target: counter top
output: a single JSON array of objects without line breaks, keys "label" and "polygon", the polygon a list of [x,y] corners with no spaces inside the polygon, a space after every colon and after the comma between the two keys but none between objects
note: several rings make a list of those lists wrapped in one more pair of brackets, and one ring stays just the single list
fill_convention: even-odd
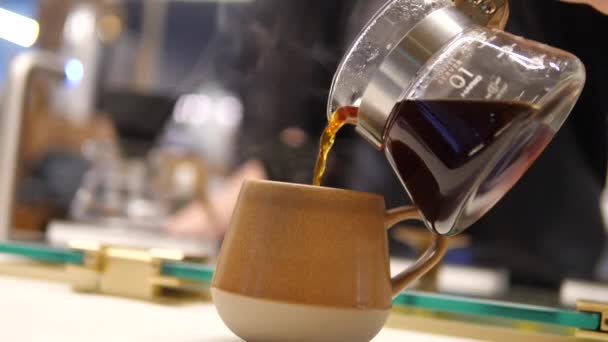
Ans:
[{"label": "counter top", "polygon": [[[241,341],[225,327],[212,304],[208,303],[169,306],[133,300],[90,294],[76,294],[66,284],[27,279],[0,275],[0,341],[60,341],[64,342],[77,341],[110,341],[114,342],[155,341],[218,341],[222,342]],[[384,329],[373,342],[396,341],[428,341],[432,342],[453,341],[474,341],[469,339],[456,338],[390,329]]]}]

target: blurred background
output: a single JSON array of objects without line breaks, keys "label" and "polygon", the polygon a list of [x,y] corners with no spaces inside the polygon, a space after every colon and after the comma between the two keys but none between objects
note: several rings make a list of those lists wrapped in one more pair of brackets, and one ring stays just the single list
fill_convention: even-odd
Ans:
[{"label": "blurred background", "polygon": [[[0,198],[3,239],[44,242],[65,247],[71,240],[84,238],[115,245],[176,248],[192,254],[216,256],[242,182],[246,179],[266,179],[310,184],[321,131],[326,123],[326,103],[332,77],[347,47],[383,1],[317,0],[0,0]],[[446,291],[483,296],[500,296],[518,287],[548,291],[563,290],[564,284],[601,286],[608,278],[608,262],[603,205],[607,161],[606,120],[608,101],[603,93],[608,87],[608,52],[598,50],[587,38],[608,30],[608,19],[590,8],[572,4],[513,0],[508,31],[570,51],[582,59],[588,70],[588,85],[571,118],[538,162],[497,207],[453,243],[440,283]],[[341,132],[329,163],[326,185],[384,194],[388,207],[409,203],[408,197],[382,155],[348,129]],[[407,262],[427,243],[418,233],[396,228],[390,238],[392,255]]]}]

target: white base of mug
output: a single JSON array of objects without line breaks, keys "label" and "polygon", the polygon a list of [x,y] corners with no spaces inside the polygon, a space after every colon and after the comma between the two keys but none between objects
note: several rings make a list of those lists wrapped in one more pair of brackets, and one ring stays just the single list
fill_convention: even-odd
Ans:
[{"label": "white base of mug", "polygon": [[382,328],[389,315],[390,310],[369,310],[347,309],[308,305],[294,304],[255,298],[231,293],[212,287],[211,292],[214,303],[220,316],[228,328],[238,336],[247,341],[337,341],[368,341],[374,338]]}]

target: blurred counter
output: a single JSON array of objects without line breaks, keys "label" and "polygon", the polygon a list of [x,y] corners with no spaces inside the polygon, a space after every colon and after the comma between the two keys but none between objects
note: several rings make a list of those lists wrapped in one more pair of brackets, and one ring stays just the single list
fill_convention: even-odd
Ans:
[{"label": "blurred counter", "polygon": [[[126,341],[222,341],[241,341],[225,327],[211,303],[204,303],[177,305],[164,305],[120,298],[97,295],[86,295],[74,293],[63,283],[17,278],[0,275],[0,307],[0,341],[66,341],[111,341],[115,342]],[[473,340],[397,330],[386,328],[373,340],[378,342],[387,341],[473,341]]]},{"label": "blurred counter", "polygon": [[[39,247],[40,256],[45,253],[65,261],[51,264],[26,258],[7,249],[0,256],[0,340],[37,341],[156,341],[240,341],[226,327],[217,314],[208,294],[206,283],[211,278],[212,268],[201,267],[203,271],[193,279],[200,279],[194,296],[154,297],[153,301],[131,299],[109,295],[90,293],[75,292],[69,282],[72,274],[63,262],[72,263],[59,248],[46,250]],[[516,341],[522,340],[547,341],[573,341],[576,327],[580,329],[593,329],[603,318],[593,313],[561,309],[558,303],[542,307],[517,304],[544,301],[544,297],[558,299],[557,293],[525,292],[527,300],[512,297],[513,289],[507,289],[506,273],[484,269],[467,268],[444,265],[436,274],[436,281],[441,293],[408,291],[397,298],[394,311],[384,329],[374,341]],[[585,298],[590,292],[589,285],[572,280],[562,291],[562,301],[567,297]],[[395,274],[409,264],[409,260],[393,259],[391,263],[391,273]],[[447,289],[451,292],[476,292],[478,296],[453,297],[443,293]],[[130,278],[122,275],[118,279],[127,280],[129,289],[146,277]],[[479,293],[501,297],[502,302],[494,300],[478,300]],[[605,297],[606,290],[595,284],[598,301]],[[476,286],[463,286],[467,279]],[[105,280],[98,278],[96,287]]]},{"label": "blurred counter", "polygon": [[219,252],[220,242],[218,241],[180,237],[175,237],[161,230],[155,229],[137,229],[121,226],[101,225],[78,223],[59,221],[53,221],[49,227],[46,237],[50,245],[66,248],[68,248],[70,241],[95,241],[105,245],[114,246],[119,246],[133,248],[151,248],[151,247],[175,250],[181,251],[189,255],[203,256],[214,258]]}]

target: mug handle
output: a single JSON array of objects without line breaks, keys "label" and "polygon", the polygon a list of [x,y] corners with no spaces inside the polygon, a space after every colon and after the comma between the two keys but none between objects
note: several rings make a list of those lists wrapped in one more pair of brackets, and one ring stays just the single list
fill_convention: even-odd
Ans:
[{"label": "mug handle", "polygon": [[[421,257],[417,260],[413,266],[395,276],[391,280],[392,292],[393,298],[401,292],[410,284],[416,280],[436,266],[446,253],[447,247],[447,238],[431,232],[432,236],[431,242]],[[408,206],[387,210],[384,222],[385,229],[389,229],[398,223],[403,221],[416,219],[421,221],[421,217],[416,207]]]}]

